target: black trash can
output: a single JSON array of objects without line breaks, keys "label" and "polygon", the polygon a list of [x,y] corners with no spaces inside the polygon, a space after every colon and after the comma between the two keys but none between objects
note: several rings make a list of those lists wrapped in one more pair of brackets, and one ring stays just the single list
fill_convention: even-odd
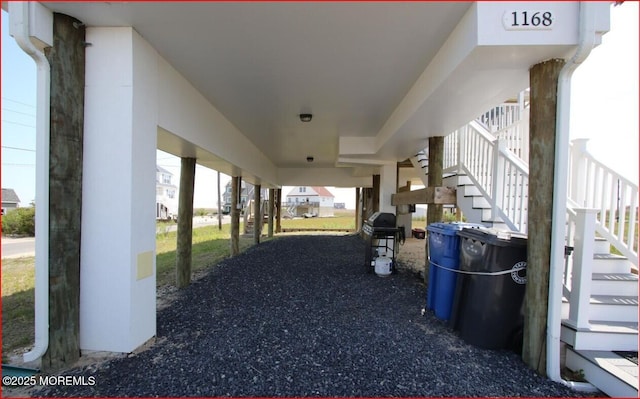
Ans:
[{"label": "black trash can", "polygon": [[460,264],[453,309],[450,324],[467,343],[486,349],[508,349],[521,352],[524,315],[523,310],[526,282],[527,240],[526,235],[518,233],[499,232],[488,229],[463,229],[457,233],[460,237]]}]

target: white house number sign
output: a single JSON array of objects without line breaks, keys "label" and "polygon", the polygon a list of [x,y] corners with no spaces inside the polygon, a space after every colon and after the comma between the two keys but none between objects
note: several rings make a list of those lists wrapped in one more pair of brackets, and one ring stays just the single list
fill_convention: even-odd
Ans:
[{"label": "white house number sign", "polygon": [[553,28],[555,19],[552,11],[546,10],[514,10],[512,11],[506,11],[503,15],[502,21],[503,25],[506,30],[550,30]]}]

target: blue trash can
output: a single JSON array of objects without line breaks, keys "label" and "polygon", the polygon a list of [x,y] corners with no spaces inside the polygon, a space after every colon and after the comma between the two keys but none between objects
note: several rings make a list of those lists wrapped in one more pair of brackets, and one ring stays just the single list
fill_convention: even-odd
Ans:
[{"label": "blue trash can", "polygon": [[434,311],[437,318],[444,320],[448,320],[451,315],[454,297],[456,289],[457,274],[454,270],[458,270],[460,262],[460,239],[457,232],[465,228],[471,229],[484,227],[480,224],[462,223],[459,222],[455,223],[433,223],[426,227],[429,234],[429,257],[430,261],[428,286],[426,298],[427,308]]}]

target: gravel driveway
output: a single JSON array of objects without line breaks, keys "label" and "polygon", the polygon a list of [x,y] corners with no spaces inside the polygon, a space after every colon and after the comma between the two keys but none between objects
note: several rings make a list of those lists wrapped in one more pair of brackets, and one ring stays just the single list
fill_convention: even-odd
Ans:
[{"label": "gravel driveway", "polygon": [[92,366],[66,372],[65,375],[95,376],[95,386],[47,388],[34,393],[43,396],[125,396],[148,397],[204,396],[265,397],[281,396],[366,397],[502,396],[561,397],[581,395],[532,372],[515,353],[479,349],[466,344],[430,313],[421,316],[425,294],[424,284],[411,273],[402,273],[383,278],[363,272],[364,242],[358,236],[289,236],[263,243],[234,258],[226,260],[179,294],[173,303],[158,312],[158,340],[148,350],[109,361],[97,368]]}]

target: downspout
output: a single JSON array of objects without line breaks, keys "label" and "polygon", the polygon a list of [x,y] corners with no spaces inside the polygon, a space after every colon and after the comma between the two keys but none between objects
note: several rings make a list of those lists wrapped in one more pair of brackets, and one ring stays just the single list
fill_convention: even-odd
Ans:
[{"label": "downspout", "polygon": [[568,167],[570,111],[571,78],[573,73],[588,56],[595,45],[595,21],[596,15],[594,5],[582,0],[579,4],[579,43],[575,54],[563,67],[558,78],[555,156],[556,162],[554,176],[554,195],[552,209],[553,226],[551,236],[551,248],[550,257],[552,267],[550,271],[546,350],[547,360],[547,374],[548,378],[578,391],[589,392],[597,392],[596,388],[588,383],[575,382],[562,379],[560,372],[560,346],[561,314],[563,278],[564,244],[566,234],[563,221],[566,217],[567,207]]},{"label": "downspout", "polygon": [[37,47],[30,39],[30,8],[39,4],[26,2],[8,2],[11,34],[23,51],[33,58],[37,67],[36,142],[36,189],[37,211],[35,217],[35,228],[36,234],[35,249],[36,253],[35,262],[35,343],[33,348],[23,356],[25,362],[35,361],[41,358],[47,350],[49,341],[49,272],[48,268],[49,248],[49,146],[50,116],[50,65],[42,50]]}]

